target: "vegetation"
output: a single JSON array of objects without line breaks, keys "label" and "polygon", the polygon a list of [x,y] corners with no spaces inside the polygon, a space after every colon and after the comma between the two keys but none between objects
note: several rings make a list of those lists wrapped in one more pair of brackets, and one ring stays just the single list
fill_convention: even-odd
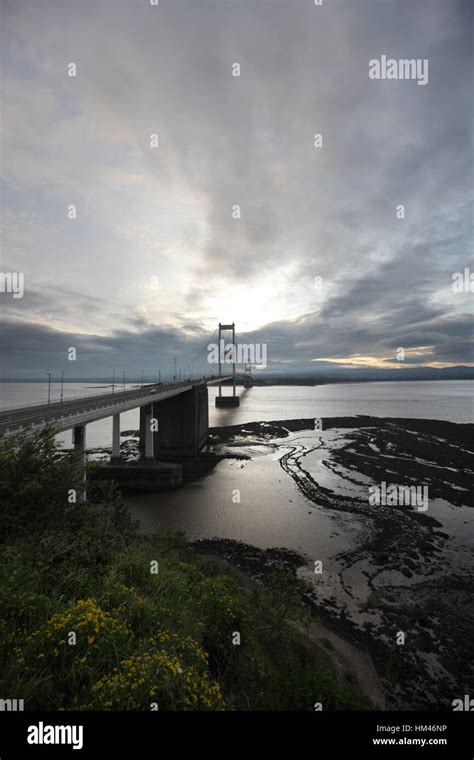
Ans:
[{"label": "vegetation", "polygon": [[[79,460],[58,450],[51,433],[46,431],[31,439],[0,440],[0,497],[1,502],[0,655],[1,665],[0,696],[25,700],[25,709],[170,710],[312,710],[315,702],[322,702],[324,709],[363,709],[371,706],[354,688],[339,688],[329,656],[292,630],[286,620],[301,615],[298,581],[285,575],[275,575],[273,586],[257,595],[212,562],[197,557],[180,533],[158,538],[140,536],[114,484],[95,485],[88,502],[73,499],[84,487]],[[240,645],[234,643],[239,633]]]}]

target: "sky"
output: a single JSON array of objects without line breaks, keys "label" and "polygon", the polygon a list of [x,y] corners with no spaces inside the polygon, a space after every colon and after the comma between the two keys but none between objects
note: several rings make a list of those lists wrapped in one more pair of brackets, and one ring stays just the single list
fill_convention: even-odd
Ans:
[{"label": "sky", "polygon": [[[472,3],[462,0],[322,0],[217,0],[92,0],[1,0],[1,272],[23,273],[24,297],[1,292],[3,377],[31,378],[62,370],[66,377],[108,376],[114,369],[150,373],[172,369],[174,356],[183,369],[207,345],[219,322],[235,322],[238,341],[266,345],[268,371],[306,371],[340,367],[448,366],[473,363],[472,296],[468,285],[453,291],[453,274],[474,272],[472,212],[473,168]],[[388,58],[428,60],[429,80],[369,78],[369,60]]]}]

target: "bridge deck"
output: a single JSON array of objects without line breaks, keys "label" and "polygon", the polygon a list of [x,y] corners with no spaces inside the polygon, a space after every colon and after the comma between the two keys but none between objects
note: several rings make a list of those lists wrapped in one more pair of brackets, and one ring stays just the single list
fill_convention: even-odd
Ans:
[{"label": "bridge deck", "polygon": [[101,394],[34,406],[0,410],[0,434],[9,436],[24,430],[35,432],[49,424],[57,433],[136,408],[164,400],[188,391],[194,386],[204,384],[210,385],[231,380],[233,376],[222,376],[217,378],[186,381],[167,384],[156,384],[133,390]]}]

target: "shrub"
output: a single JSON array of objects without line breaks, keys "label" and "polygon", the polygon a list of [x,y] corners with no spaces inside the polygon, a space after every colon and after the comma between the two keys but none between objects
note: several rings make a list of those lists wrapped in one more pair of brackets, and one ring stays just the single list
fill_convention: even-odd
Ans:
[{"label": "shrub", "polygon": [[[291,574],[275,573],[269,588],[253,594],[227,572],[195,555],[179,531],[160,538],[140,536],[114,484],[101,482],[88,491],[91,502],[68,503],[68,489],[83,487],[82,472],[75,457],[60,451],[47,430],[32,439],[0,440],[0,606],[3,612],[0,621],[0,692],[24,699],[27,709],[121,709],[148,710],[153,702],[162,710],[211,710],[232,709],[311,710],[318,700],[328,709],[363,709],[371,706],[352,686],[340,690],[329,655],[289,627],[288,620],[294,617],[301,621],[301,601],[304,588]],[[159,561],[159,573],[150,573],[150,561]],[[233,645],[233,632],[240,633],[241,645]],[[76,634],[76,645],[70,643],[70,633]]]},{"label": "shrub", "polygon": [[207,670],[207,657],[199,645],[189,636],[184,638],[159,630],[149,641],[149,651],[143,651],[121,662],[119,666],[96,682],[92,689],[92,700],[87,706],[96,709],[119,709],[144,710],[151,709],[151,703],[156,704],[160,710],[210,710],[223,709],[224,703],[218,684],[212,681]]}]

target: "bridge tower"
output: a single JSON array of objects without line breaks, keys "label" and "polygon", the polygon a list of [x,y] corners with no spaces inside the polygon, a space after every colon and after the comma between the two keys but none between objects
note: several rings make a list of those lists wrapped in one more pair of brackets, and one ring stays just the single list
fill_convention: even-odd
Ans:
[{"label": "bridge tower", "polygon": [[[223,373],[222,363],[224,363],[224,375],[230,363],[232,364],[232,381],[233,391],[232,396],[222,396],[222,383],[219,383],[219,390],[218,395],[215,400],[216,407],[230,407],[239,406],[240,401],[236,393],[236,387],[235,383],[236,377],[236,368],[235,364],[236,360],[237,348],[235,337],[235,323],[229,324],[225,324],[219,323],[218,338],[218,372],[220,377]],[[225,338],[221,336],[226,332],[231,332],[231,343],[226,343]],[[232,361],[228,362],[229,354]]]},{"label": "bridge tower", "polygon": [[245,363],[244,372],[244,388],[250,388],[254,385],[253,384],[251,369],[251,363],[246,362],[248,363]]}]

